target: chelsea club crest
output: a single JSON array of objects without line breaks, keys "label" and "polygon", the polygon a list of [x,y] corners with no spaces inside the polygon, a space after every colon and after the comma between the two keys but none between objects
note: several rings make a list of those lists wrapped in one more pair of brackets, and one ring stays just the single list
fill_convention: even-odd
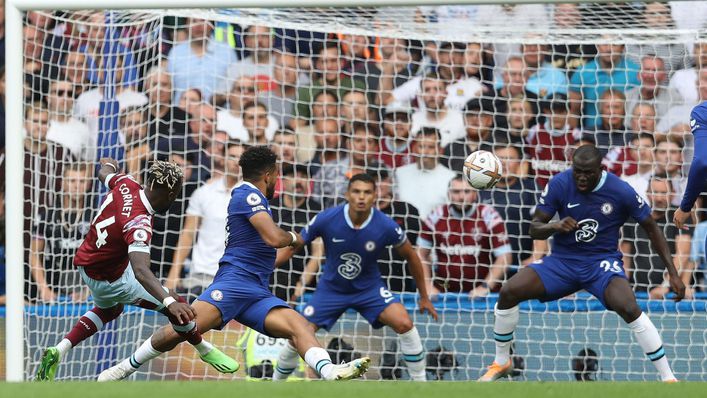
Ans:
[{"label": "chelsea club crest", "polygon": [[613,210],[613,207],[609,202],[602,204],[601,208],[601,212],[605,215],[607,215],[611,214]]}]

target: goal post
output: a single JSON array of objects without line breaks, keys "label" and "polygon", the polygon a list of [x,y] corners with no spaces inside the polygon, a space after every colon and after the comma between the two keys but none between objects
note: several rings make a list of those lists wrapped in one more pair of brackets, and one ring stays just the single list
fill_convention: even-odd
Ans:
[{"label": "goal post", "polygon": [[[500,135],[522,147],[528,169],[523,172],[535,181],[546,181],[550,175],[566,167],[569,150],[551,139],[533,144],[537,151],[529,154],[530,114],[539,115],[541,107],[554,115],[555,104],[546,101],[547,91],[561,85],[567,95],[573,86],[580,91],[598,83],[570,81],[563,70],[560,83],[552,79],[550,84],[536,90],[532,102],[527,93],[509,96],[505,111],[496,105],[507,70],[501,64],[522,57],[516,49],[505,52],[498,49],[529,44],[546,48],[537,50],[545,58],[554,60],[558,50],[551,45],[587,45],[616,42],[637,47],[647,44],[666,45],[668,53],[663,55],[675,61],[675,70],[689,69],[691,42],[702,42],[707,37],[707,27],[644,27],[642,15],[630,12],[623,16],[625,24],[611,29],[601,27],[571,27],[558,29],[550,25],[494,24],[493,22],[466,25],[432,8],[441,4],[429,0],[296,0],[296,8],[291,1],[106,0],[99,3],[85,0],[16,0],[6,2],[6,263],[7,263],[7,304],[5,312],[7,381],[22,381],[31,378],[38,359],[38,349],[56,343],[88,307],[85,302],[61,301],[44,305],[33,296],[31,304],[25,305],[25,285],[34,284],[26,259],[29,249],[22,240],[28,233],[24,194],[28,187],[23,180],[24,110],[47,106],[25,98],[25,42],[23,42],[23,10],[115,10],[116,18],[107,25],[110,48],[117,47],[119,43],[145,40],[147,49],[139,55],[108,51],[104,55],[121,59],[108,74],[127,79],[131,68],[139,69],[139,85],[146,85],[142,92],[132,92],[129,102],[134,101],[142,116],[160,105],[163,98],[153,99],[160,89],[159,78],[168,74],[167,54],[162,52],[162,46],[175,48],[181,42],[191,39],[189,32],[181,32],[185,37],[175,39],[161,35],[170,28],[177,35],[177,29],[165,27],[165,19],[195,18],[213,21],[222,26],[263,26],[269,28],[272,40],[299,42],[295,46],[324,47],[329,39],[341,40],[343,35],[366,36],[373,40],[388,38],[410,42],[401,49],[408,69],[394,69],[394,77],[379,69],[379,76],[367,68],[356,71],[360,76],[345,86],[341,61],[338,69],[341,86],[328,90],[320,101],[309,98],[309,102],[298,92],[289,115],[275,120],[281,125],[301,116],[301,108],[311,113],[303,125],[293,126],[298,138],[293,151],[304,153],[308,163],[319,146],[326,148],[327,126],[315,127],[316,121],[333,118],[342,143],[334,159],[375,156],[367,142],[356,148],[353,138],[360,121],[383,131],[383,101],[389,114],[407,113],[415,125],[427,105],[420,91],[398,90],[394,95],[392,87],[383,88],[378,76],[393,77],[385,84],[398,84],[397,77],[408,82],[423,78],[439,62],[439,46],[442,42],[460,59],[450,61],[455,69],[468,67],[467,43],[480,43],[479,57],[487,57],[478,67],[484,85],[478,96],[464,96],[481,86],[478,80],[465,83],[447,91],[447,98],[457,96],[455,103],[447,106],[460,116],[455,126],[442,126],[446,134],[455,128],[466,132],[466,125],[471,123],[459,108],[465,108],[469,99],[482,99],[474,105],[480,119],[489,114]],[[614,314],[603,311],[599,302],[583,295],[547,304],[533,302],[521,306],[521,320],[516,333],[516,352],[525,359],[526,371],[521,377],[528,380],[568,380],[572,377],[568,366],[580,348],[593,347],[600,352],[601,369],[606,380],[655,380],[650,363],[637,347],[627,326]],[[435,304],[443,314],[440,324],[411,312],[423,339],[424,349],[455,352],[456,362],[439,371],[444,379],[473,380],[493,358],[493,306],[497,298],[469,299],[468,294],[449,287],[466,283],[455,276],[439,276],[448,279],[436,286],[449,289]],[[701,330],[707,328],[704,317],[707,293],[696,293],[695,299],[675,305],[671,301],[648,300],[644,291],[639,302],[643,310],[650,314],[664,338],[666,349],[677,372],[689,380],[707,380],[703,357],[707,356],[707,342]],[[87,380],[98,370],[127,355],[165,320],[140,310],[132,310],[73,353],[64,371],[60,371],[60,379]],[[132,116],[112,98],[122,83],[118,78],[102,78],[98,72],[98,96],[110,100],[90,110],[102,116],[83,114],[81,121],[98,132],[100,153],[119,157],[125,140],[119,118]],[[375,355],[376,367],[370,378],[383,377],[384,353],[397,336],[390,330],[374,330],[357,314],[346,313],[331,333],[321,333],[322,342],[342,335],[357,351]],[[233,87],[235,78],[224,69],[208,77],[229,83],[225,91],[198,88],[199,104],[211,106],[217,101],[205,97],[222,97],[215,116],[200,109],[193,115],[185,108],[183,125],[197,131],[209,123],[217,125],[212,129],[222,133],[218,113],[225,111],[228,115],[230,98],[236,90],[268,90],[280,83],[256,79],[255,87]],[[141,369],[137,377],[153,380],[216,377],[197,362],[188,347]],[[653,102],[653,111],[660,107],[675,119],[666,122],[668,129],[658,132],[662,142],[679,139],[684,163],[689,165],[690,139],[678,119],[684,118],[684,109],[673,109],[671,97]],[[227,139],[221,136],[187,149],[184,141],[178,151],[186,167],[192,166],[199,188],[205,185],[208,178],[201,176],[202,151],[214,155],[217,146]],[[182,221],[168,218],[164,221],[164,249],[173,252],[154,258],[160,278],[166,279],[178,248],[175,236],[181,233]],[[393,291],[399,295],[408,310],[415,310],[416,294],[408,282],[412,279],[401,263],[390,260],[389,269],[400,267],[401,274],[385,275]],[[509,189],[502,199],[520,198],[518,203],[498,205],[510,214],[514,209],[530,213],[541,190],[538,186],[528,189]],[[327,71],[313,65],[314,54],[298,57],[297,63],[278,66],[314,87],[315,76]],[[621,173],[633,167],[633,175],[640,159],[627,157],[639,144],[627,144],[607,154],[606,167]],[[327,185],[327,175],[312,183],[312,194],[316,193],[325,204],[339,203],[342,182]],[[447,0],[444,5],[541,4],[548,7],[561,1],[502,1]],[[152,148],[147,159],[170,156],[173,147],[172,133],[157,131],[156,138],[163,139],[170,145]],[[290,291],[298,280],[301,271],[288,275],[277,274],[275,290]],[[213,334],[216,346],[224,346],[229,354],[236,352],[234,333]],[[479,249],[463,244],[442,247],[437,255],[465,255]],[[175,81],[168,106],[182,106],[174,101],[186,93],[191,86],[177,86]],[[240,114],[238,127],[225,132],[231,139],[245,131],[249,133]],[[243,37],[234,38],[231,51],[255,51],[257,48],[244,48]],[[127,127],[148,130],[153,123],[142,118]],[[633,250],[639,252],[636,243],[645,243],[648,239],[633,230]],[[55,18],[68,24],[78,23],[70,13]],[[102,24],[81,19],[82,28],[89,30]],[[335,116],[329,115],[328,94],[335,100]],[[513,265],[530,257],[513,252]],[[484,205],[496,205],[495,196],[483,196]],[[419,217],[413,234],[419,235],[425,220]],[[349,92],[364,91],[364,100],[353,95],[343,100]],[[209,156],[207,167],[215,168],[218,156]],[[542,149],[554,152],[550,158],[536,156]],[[602,20],[607,15],[601,9],[590,16]],[[179,215],[188,214],[186,201],[180,204]],[[306,209],[310,219],[316,212],[317,205]],[[269,143],[277,132],[264,130]],[[363,116],[356,113],[361,101],[365,102]],[[374,58],[382,46],[369,46]],[[383,140],[385,132],[376,137],[376,155],[379,150],[378,141]],[[471,234],[488,236],[475,226]],[[298,36],[303,30],[321,35]],[[47,61],[52,68],[61,66],[56,60]],[[639,70],[626,67],[635,79]],[[138,145],[156,137],[138,138]],[[41,78],[51,85],[57,77]],[[414,218],[409,208],[401,216]],[[508,231],[512,238],[520,240],[518,233]],[[562,162],[556,163],[554,156],[563,156]],[[412,194],[424,194],[424,186]],[[298,301],[299,309],[304,309],[305,301]],[[475,274],[476,287],[483,286]],[[497,44],[496,52],[486,51]],[[395,167],[386,168],[395,175]],[[57,205],[46,207],[56,211]]]}]

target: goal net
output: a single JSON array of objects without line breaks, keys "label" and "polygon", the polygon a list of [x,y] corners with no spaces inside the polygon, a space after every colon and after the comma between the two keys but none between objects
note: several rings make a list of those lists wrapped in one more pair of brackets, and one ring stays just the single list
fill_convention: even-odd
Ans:
[{"label": "goal net", "polygon": [[[24,22],[24,125],[8,133],[24,135],[24,223],[21,227],[25,252],[25,377],[32,378],[44,347],[56,344],[93,303],[71,261],[97,210],[103,191],[94,178],[97,158],[118,158],[124,170],[141,181],[148,161],[165,158],[184,166],[186,181],[181,195],[166,215],[155,215],[151,269],[168,285],[193,301],[214,276],[223,247],[225,207],[239,171],[235,161],[244,145],[269,145],[280,156],[281,176],[271,206],[274,218],[284,229],[300,229],[322,209],[343,203],[349,177],[366,172],[378,180],[378,207],[403,227],[428,267],[439,322],[416,312],[416,288],[408,266],[392,248],[377,262],[389,291],[403,301],[422,336],[430,379],[475,380],[494,359],[493,310],[501,283],[550,251],[546,244],[532,241],[527,233],[537,199],[552,176],[568,168],[574,148],[592,142],[605,154],[604,167],[628,182],[652,207],[689,292],[689,300],[673,303],[664,279],[665,267],[640,226],[629,220],[620,243],[625,268],[641,306],[657,326],[678,379],[704,381],[707,355],[704,241],[707,231],[704,211],[689,231],[677,231],[670,221],[683,193],[693,149],[689,118],[691,108],[707,98],[707,2],[451,6],[353,8],[217,9],[117,11],[29,11]],[[657,380],[657,374],[625,323],[585,291],[551,303],[524,302],[513,346],[516,380]],[[57,377],[63,380],[88,380],[134,351],[167,318],[132,308],[64,358]],[[408,378],[393,330],[372,328],[362,316],[348,310],[331,331],[318,334],[323,344],[351,345],[355,353],[374,358],[368,380]],[[274,272],[272,283],[274,293],[304,311],[325,261],[320,246],[314,245]],[[143,367],[136,378],[159,380],[245,377],[254,373],[223,377],[203,364],[189,346],[181,347]],[[502,160],[504,180],[494,189],[476,192],[455,180],[467,155],[477,150],[491,150]],[[206,336],[229,354],[244,360],[242,349],[265,350],[269,339],[238,340],[247,330],[233,321],[221,331]],[[354,273],[364,264],[347,261],[338,271]],[[596,232],[589,225],[581,231],[591,240]],[[607,214],[617,210],[608,202],[600,208]],[[617,264],[596,265],[612,273]]]}]

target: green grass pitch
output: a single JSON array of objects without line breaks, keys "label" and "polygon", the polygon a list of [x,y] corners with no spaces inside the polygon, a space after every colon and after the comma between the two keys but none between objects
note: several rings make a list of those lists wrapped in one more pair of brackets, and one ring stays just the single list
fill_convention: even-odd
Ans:
[{"label": "green grass pitch", "polygon": [[25,397],[51,398],[55,397],[136,398],[220,397],[247,398],[312,398],[316,397],[339,398],[449,398],[454,397],[477,398],[604,398],[657,397],[676,398],[707,397],[707,383],[684,383],[670,384],[639,382],[555,383],[523,382],[499,382],[491,384],[481,384],[473,382],[445,382],[423,383],[399,382],[296,382],[281,383],[237,381],[232,382],[122,382],[102,384],[82,382],[35,383],[0,383],[0,397],[16,398]]}]

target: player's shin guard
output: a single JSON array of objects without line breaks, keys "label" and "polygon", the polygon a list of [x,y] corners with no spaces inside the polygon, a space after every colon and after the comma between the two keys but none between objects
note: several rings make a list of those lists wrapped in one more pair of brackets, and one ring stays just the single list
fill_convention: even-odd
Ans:
[{"label": "player's shin guard", "polygon": [[299,363],[299,355],[296,349],[292,346],[292,342],[288,341],[286,345],[280,352],[273,374],[273,380],[286,380],[296,369]]},{"label": "player's shin guard", "polygon": [[424,352],[418,330],[414,326],[412,329],[405,333],[399,335],[401,350],[410,375],[411,379],[415,381],[426,381],[426,373],[425,369],[426,365]]},{"label": "player's shin guard", "polygon": [[74,347],[84,340],[90,337],[102,329],[105,324],[117,318],[123,312],[123,305],[119,305],[109,308],[103,308],[95,307],[84,314],[65,337],[57,346],[62,357],[70,348]]},{"label": "player's shin guard", "polygon": [[510,359],[510,350],[513,337],[513,333],[519,321],[519,307],[517,306],[504,310],[498,309],[496,304],[494,312],[495,316],[494,331],[494,338],[496,346],[496,353],[494,362],[500,365],[506,364]]},{"label": "player's shin guard", "polygon": [[332,380],[331,374],[333,367],[330,356],[326,350],[320,347],[311,347],[305,354],[304,358],[307,364],[319,374],[320,376],[326,380]]},{"label": "player's shin guard", "polygon": [[192,321],[185,325],[178,325],[172,322],[172,326],[176,333],[180,335],[183,338],[197,350],[201,356],[203,356],[209,353],[213,347],[210,343],[203,339],[202,335],[198,330],[196,323]]},{"label": "player's shin guard", "polygon": [[652,362],[659,372],[662,380],[665,381],[676,380],[665,355],[662,340],[655,326],[645,313],[641,313],[639,317],[629,325],[641,347]]}]

